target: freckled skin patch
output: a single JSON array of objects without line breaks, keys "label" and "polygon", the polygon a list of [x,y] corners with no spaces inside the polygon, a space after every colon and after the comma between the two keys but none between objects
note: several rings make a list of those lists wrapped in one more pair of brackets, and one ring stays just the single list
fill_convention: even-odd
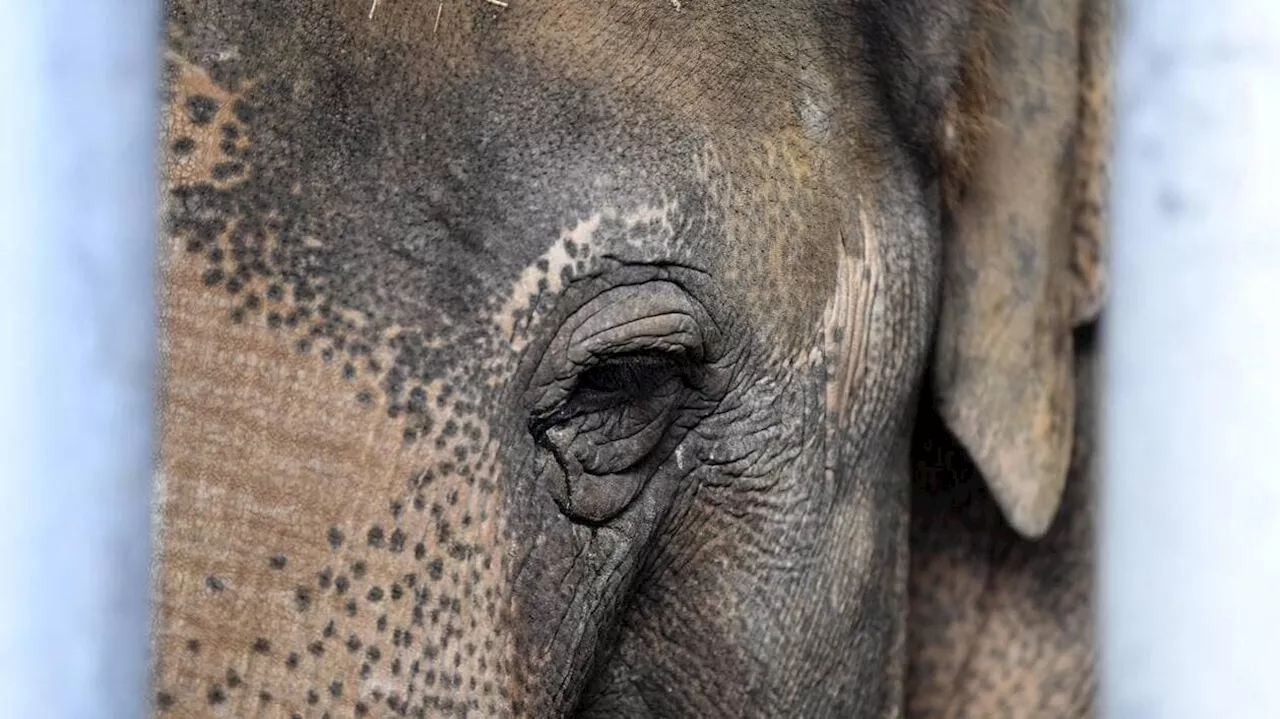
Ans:
[{"label": "freckled skin patch", "polygon": [[[372,20],[355,4],[178,0],[170,3],[166,63],[162,438],[163,524],[157,610],[156,708],[169,716],[713,716],[750,706],[772,715],[892,715],[901,689],[909,434],[928,349],[940,249],[920,164],[895,136],[865,68],[850,60],[857,22],[832,4],[760,8],[710,2],[684,11],[554,2],[495,14],[481,4],[445,7],[440,21],[413,3],[386,3]],[[662,429],[647,455],[626,454],[635,441],[610,435],[573,460],[638,479],[635,494],[604,522],[573,521],[566,455],[550,450],[538,399],[582,379],[556,340],[584,320],[590,301],[618,287],[684,297],[674,315],[697,316],[706,355],[689,406],[643,416]],[[603,420],[582,424],[581,437],[612,431]],[[635,300],[600,310],[606,320],[637,306]]]}]

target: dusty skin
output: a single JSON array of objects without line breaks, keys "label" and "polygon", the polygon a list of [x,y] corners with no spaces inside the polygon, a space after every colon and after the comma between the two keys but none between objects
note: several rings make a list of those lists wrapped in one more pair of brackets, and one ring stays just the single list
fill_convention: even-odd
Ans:
[{"label": "dusty skin", "polygon": [[1105,0],[521,1],[171,0],[164,39],[163,376],[152,706],[160,717],[567,716],[1092,717],[1093,327],[1103,303],[1110,4]]}]

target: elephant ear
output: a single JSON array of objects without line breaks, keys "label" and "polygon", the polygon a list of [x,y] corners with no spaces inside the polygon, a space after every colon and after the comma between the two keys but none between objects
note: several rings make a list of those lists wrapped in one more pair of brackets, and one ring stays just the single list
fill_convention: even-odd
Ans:
[{"label": "elephant ear", "polygon": [[1101,267],[1104,187],[1109,12],[1105,0],[1001,0],[973,18],[971,43],[941,129],[946,230],[942,298],[932,378],[934,397],[940,416],[974,459],[1008,522],[1024,537],[1038,537],[1047,532],[1060,502],[1068,469],[1074,430],[1073,329],[1095,318],[1101,306],[1105,281]]}]

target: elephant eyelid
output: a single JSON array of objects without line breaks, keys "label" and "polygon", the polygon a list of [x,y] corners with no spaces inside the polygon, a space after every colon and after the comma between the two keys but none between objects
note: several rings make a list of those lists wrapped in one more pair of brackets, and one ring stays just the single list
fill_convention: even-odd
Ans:
[{"label": "elephant eyelid", "polygon": [[575,332],[569,351],[569,361],[575,364],[590,365],[607,361],[613,358],[627,358],[664,357],[683,356],[695,361],[705,353],[703,337],[696,319],[685,311],[667,311],[616,323],[606,328]]},{"label": "elephant eyelid", "polygon": [[671,380],[678,380],[686,387],[695,371],[693,364],[683,351],[673,349],[669,351],[649,351],[600,356],[580,369],[575,379],[573,388],[560,403],[548,411],[532,416],[529,421],[529,430],[535,438],[545,435],[546,430],[578,416],[605,411],[644,400],[653,391],[669,385]]},{"label": "elephant eyelid", "polygon": [[559,329],[539,361],[523,399],[533,422],[542,425],[551,417],[567,418],[629,405],[652,406],[673,388],[680,387],[669,380],[683,380],[683,386],[700,390],[712,348],[705,330],[710,324],[702,305],[680,286],[664,280],[615,287],[601,293],[572,312]]},{"label": "elephant eyelid", "polygon": [[682,351],[674,350],[663,352],[650,351],[602,357],[599,361],[579,371],[575,387],[577,393],[588,392],[606,394],[640,391],[653,388],[657,383],[674,376],[682,377],[690,369],[688,360]]}]

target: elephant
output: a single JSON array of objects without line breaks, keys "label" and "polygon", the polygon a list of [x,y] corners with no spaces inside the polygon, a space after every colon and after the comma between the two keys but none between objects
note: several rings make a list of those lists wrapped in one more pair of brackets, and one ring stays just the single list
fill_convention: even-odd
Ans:
[{"label": "elephant", "polygon": [[1082,717],[1093,714],[1093,330],[1103,306],[1111,14],[1108,0],[799,0],[790,3],[713,0],[345,0],[169,0],[163,37],[160,430],[153,567],[152,706],[156,715],[249,717],[508,716]]}]

